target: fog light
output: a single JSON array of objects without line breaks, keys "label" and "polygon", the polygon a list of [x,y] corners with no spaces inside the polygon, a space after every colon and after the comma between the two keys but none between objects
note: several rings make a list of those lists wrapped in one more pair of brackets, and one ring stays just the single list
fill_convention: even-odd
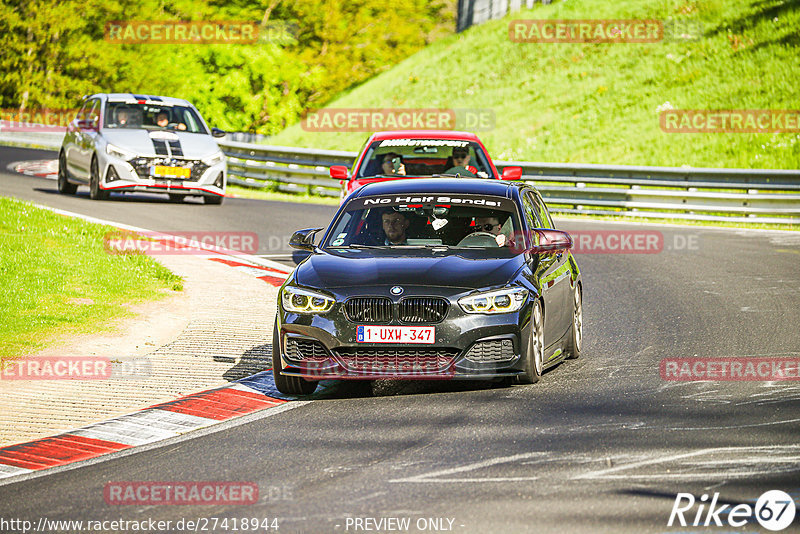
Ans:
[{"label": "fog light", "polygon": [[213,185],[219,188],[222,189],[224,185],[224,176],[223,172],[220,172]]},{"label": "fog light", "polygon": [[115,181],[120,179],[113,165],[113,164],[108,166],[108,168],[105,181],[107,183]]}]

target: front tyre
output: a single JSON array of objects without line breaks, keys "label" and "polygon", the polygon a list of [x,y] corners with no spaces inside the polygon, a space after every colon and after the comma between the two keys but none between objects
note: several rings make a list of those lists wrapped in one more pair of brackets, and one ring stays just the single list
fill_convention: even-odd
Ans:
[{"label": "front tyre", "polygon": [[582,292],[580,284],[576,284],[573,296],[573,320],[571,329],[571,333],[568,346],[566,351],[567,355],[567,359],[576,359],[580,357],[582,345]]},{"label": "front tyre", "polygon": [[93,200],[107,200],[109,197],[109,192],[100,188],[99,164],[96,157],[93,157],[90,170],[90,198]]},{"label": "front tyre", "polygon": [[223,201],[224,197],[225,196],[216,195],[212,195],[214,196],[204,196],[204,203],[208,205],[221,205]]},{"label": "front tyre", "polygon": [[69,195],[75,194],[77,190],[77,185],[73,184],[68,181],[68,177],[66,163],[66,158],[63,150],[59,155],[57,180],[58,186],[58,190],[60,194]]},{"label": "front tyre", "polygon": [[534,305],[531,321],[531,333],[526,357],[522,375],[517,376],[518,383],[523,384],[533,384],[539,381],[543,371],[544,365],[544,349],[543,318],[541,306],[541,302],[537,300]]},{"label": "front tyre", "polygon": [[317,382],[313,381],[307,381],[301,377],[285,376],[280,373],[282,368],[281,359],[280,337],[276,321],[273,334],[272,357],[272,368],[275,385],[279,392],[289,395],[308,395],[314,392],[317,386]]}]

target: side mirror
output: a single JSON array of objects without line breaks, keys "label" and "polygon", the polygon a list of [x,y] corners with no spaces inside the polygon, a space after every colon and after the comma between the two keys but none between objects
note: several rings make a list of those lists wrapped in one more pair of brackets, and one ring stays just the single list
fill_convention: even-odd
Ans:
[{"label": "side mirror", "polygon": [[513,167],[505,167],[502,172],[502,180],[513,181],[520,180],[522,175],[522,167],[511,166]]},{"label": "side mirror", "polygon": [[329,172],[331,178],[341,180],[348,180],[348,172],[347,167],[340,165],[335,165],[330,167]]},{"label": "side mirror", "polygon": [[551,229],[533,229],[531,232],[532,245],[529,252],[535,254],[554,254],[568,250],[573,247],[573,238],[567,233],[562,231]]},{"label": "side mirror", "polygon": [[84,119],[82,120],[78,120],[77,122],[77,126],[81,129],[89,129],[93,130],[97,128],[96,122],[92,120],[88,119]]},{"label": "side mirror", "polygon": [[290,247],[301,250],[314,251],[315,247],[314,242],[314,235],[323,228],[309,228],[301,230],[295,232],[290,239],[289,243]]},{"label": "side mirror", "polygon": [[227,132],[218,128],[212,128],[211,131],[212,136],[216,138],[220,138],[225,137],[225,136]]}]

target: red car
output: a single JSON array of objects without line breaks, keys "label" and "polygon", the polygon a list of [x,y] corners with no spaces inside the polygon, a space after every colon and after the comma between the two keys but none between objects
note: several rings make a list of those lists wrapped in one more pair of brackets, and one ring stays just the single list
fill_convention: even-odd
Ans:
[{"label": "red car", "polygon": [[358,156],[350,174],[345,166],[338,165],[330,167],[330,177],[340,180],[342,187],[341,200],[366,183],[398,179],[428,177],[462,177],[513,180],[520,180],[522,171],[521,167],[506,167],[501,176],[497,171],[483,144],[476,135],[468,132],[425,130],[403,130],[375,133],[368,139]]}]

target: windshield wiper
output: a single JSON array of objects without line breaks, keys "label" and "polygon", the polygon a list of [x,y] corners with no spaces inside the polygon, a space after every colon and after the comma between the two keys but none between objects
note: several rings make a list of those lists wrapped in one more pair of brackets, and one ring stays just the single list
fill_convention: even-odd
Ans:
[{"label": "windshield wiper", "polygon": [[353,244],[349,244],[351,245],[330,246],[326,248],[339,249],[355,248],[358,249],[371,249],[386,248],[386,245],[373,245]]}]

